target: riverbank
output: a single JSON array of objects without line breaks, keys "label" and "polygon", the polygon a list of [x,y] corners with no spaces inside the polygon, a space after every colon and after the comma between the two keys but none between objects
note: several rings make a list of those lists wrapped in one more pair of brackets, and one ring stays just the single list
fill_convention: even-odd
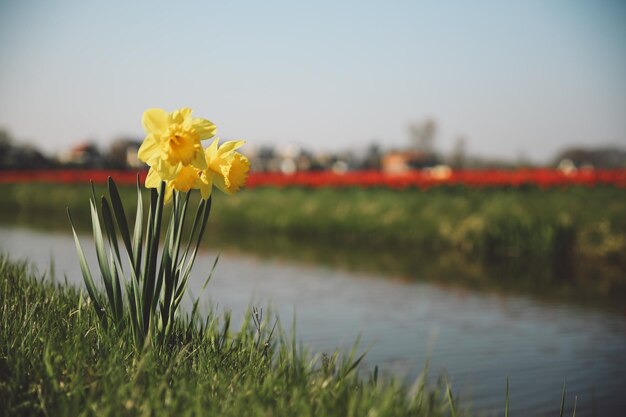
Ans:
[{"label": "riverbank", "polygon": [[[539,298],[623,310],[626,290],[626,189],[608,186],[540,189],[535,187],[479,189],[445,187],[426,190],[392,190],[383,188],[359,189],[255,188],[229,197],[216,192],[206,240],[209,246],[243,250],[263,256],[321,264],[364,272],[373,271],[413,279],[510,294],[529,294]],[[69,206],[78,227],[90,233],[88,202],[90,187],[83,184],[0,184],[0,219],[3,224],[69,231],[65,208]],[[119,187],[129,213],[133,213],[136,200],[134,187]],[[96,185],[96,193],[104,193],[104,186]]]},{"label": "riverbank", "polygon": [[422,381],[410,389],[391,379],[378,378],[377,371],[364,378],[356,373],[361,358],[354,353],[346,357],[334,352],[313,357],[294,340],[286,340],[279,329],[272,333],[274,319],[262,320],[259,328],[250,315],[239,330],[230,327],[230,318],[211,315],[205,319],[192,320],[181,318],[177,321],[174,341],[162,350],[147,347],[141,352],[134,351],[130,329],[116,331],[103,329],[87,300],[75,287],[57,284],[33,275],[27,264],[9,261],[6,256],[0,255],[0,399],[3,405],[0,415],[88,415],[109,416],[140,415],[165,416],[176,415],[263,416],[267,415],[364,416],[368,415],[391,416],[401,415],[432,416],[468,415],[457,406],[456,413],[451,408],[447,387],[427,387]]},{"label": "riverbank", "polygon": [[[545,189],[535,187],[475,189],[459,186],[436,188],[424,191],[412,189],[407,190],[347,188],[343,189],[323,188],[318,189],[296,188],[257,188],[226,198],[217,192],[214,197],[224,201],[214,206],[214,226],[240,231],[277,233],[317,239],[324,238],[349,242],[367,239],[369,244],[392,244],[425,246],[434,249],[455,249],[465,252],[477,252],[489,256],[508,256],[526,254],[564,254],[570,250],[579,255],[604,258],[619,257],[626,246],[626,189],[609,186],[587,187],[581,186]],[[69,206],[74,212],[88,214],[88,205],[83,203],[90,192],[89,185],[32,184],[1,184],[0,189],[3,196],[0,205],[1,212],[19,211],[25,217],[45,212],[54,217],[65,217],[65,207]],[[132,207],[134,190],[122,187]]]},{"label": "riverbank", "polygon": [[[574,260],[612,265],[624,270],[626,259],[626,189],[610,186],[583,187],[579,186],[545,189],[534,187],[477,189],[456,186],[435,188],[424,191],[414,189],[400,190],[381,188],[310,189],[306,188],[256,188],[228,197],[215,193],[219,203],[214,205],[210,227],[230,235],[286,236],[306,241],[325,242],[337,245],[376,248],[394,248],[400,251],[455,252],[490,261],[495,260],[540,258],[567,265]],[[11,221],[65,224],[65,206],[70,207],[77,221],[89,225],[88,197],[91,189],[85,185],[32,184],[0,184],[0,214]],[[132,211],[135,196],[133,186],[120,188]]]}]

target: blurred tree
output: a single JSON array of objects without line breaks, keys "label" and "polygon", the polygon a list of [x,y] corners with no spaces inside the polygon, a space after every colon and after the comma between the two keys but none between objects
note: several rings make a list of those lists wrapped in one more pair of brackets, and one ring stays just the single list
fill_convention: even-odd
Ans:
[{"label": "blurred tree", "polygon": [[430,154],[434,153],[434,142],[437,130],[437,125],[433,118],[428,118],[420,123],[413,123],[409,125],[409,136],[415,150],[425,154]]},{"label": "blurred tree", "polygon": [[117,169],[138,168],[144,166],[142,162],[138,160],[136,156],[138,150],[141,145],[141,141],[140,139],[125,137],[120,137],[113,141],[106,156],[106,162],[108,167]]},{"label": "blurred tree", "polygon": [[450,163],[453,168],[460,169],[464,168],[466,164],[467,154],[467,143],[466,139],[462,136],[458,136],[455,142],[450,158]]},{"label": "blurred tree", "polygon": [[27,144],[15,144],[13,138],[9,132],[4,129],[0,129],[0,169],[33,169],[50,167],[52,164],[50,160],[41,153],[38,149],[31,145]]},{"label": "blurred tree", "polygon": [[4,129],[0,129],[0,168],[8,167],[10,153],[12,146],[12,139],[10,133]]},{"label": "blurred tree", "polygon": [[12,142],[12,138],[10,134],[7,130],[3,129],[0,129],[0,155],[4,155],[11,147]]},{"label": "blurred tree", "polygon": [[552,165],[557,166],[562,160],[569,160],[576,167],[581,167],[586,166],[598,168],[622,168],[626,167],[626,149],[615,147],[602,147],[592,148],[570,147],[560,152],[553,160]]},{"label": "blurred tree", "polygon": [[380,170],[381,168],[382,153],[378,144],[374,142],[369,145],[366,151],[366,153],[362,164],[362,168],[368,170]]}]

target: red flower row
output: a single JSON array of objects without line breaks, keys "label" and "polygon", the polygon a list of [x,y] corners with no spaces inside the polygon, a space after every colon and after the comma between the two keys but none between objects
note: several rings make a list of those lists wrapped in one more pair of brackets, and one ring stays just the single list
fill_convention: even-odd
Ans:
[{"label": "red flower row", "polygon": [[461,185],[471,187],[518,187],[524,185],[532,185],[542,187],[550,187],[568,185],[611,185],[626,187],[626,169],[612,170],[580,170],[575,172],[565,173],[559,170],[549,169],[525,169],[523,170],[484,170],[434,171],[415,171],[399,174],[390,174],[377,171],[357,171],[338,174],[331,172],[304,172],[287,175],[275,173],[257,173],[250,176],[247,183],[247,187],[269,186],[342,187],[348,187],[352,186],[363,187],[416,188],[425,189],[437,186],[448,186]]},{"label": "red flower row", "polygon": [[[451,171],[447,170],[413,171],[397,174],[392,174],[375,171],[352,171],[340,174],[329,171],[315,172],[300,172],[290,175],[278,173],[251,173],[247,182],[247,188],[270,186],[277,187],[298,186],[314,188],[321,187],[363,187],[416,188],[425,189],[437,186],[448,186],[461,185],[471,187],[517,187],[525,185],[544,187],[551,187],[569,185],[610,185],[626,187],[626,169],[600,170],[578,170],[567,173],[559,170],[546,169],[491,170],[467,170]],[[91,181],[102,185],[110,175],[119,184],[135,184],[138,172],[128,171],[94,170],[33,170],[31,171],[0,171],[0,183],[22,183],[35,182],[58,183],[83,183]],[[146,171],[139,171],[141,184],[145,179]]]}]

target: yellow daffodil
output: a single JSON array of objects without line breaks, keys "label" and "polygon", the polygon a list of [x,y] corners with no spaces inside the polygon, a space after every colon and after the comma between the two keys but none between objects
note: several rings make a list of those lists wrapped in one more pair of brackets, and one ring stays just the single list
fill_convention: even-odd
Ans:
[{"label": "yellow daffodil", "polygon": [[248,175],[250,166],[248,158],[236,151],[246,141],[228,141],[218,147],[218,138],[204,151],[207,169],[201,170],[191,166],[184,166],[179,168],[171,178],[163,178],[155,167],[151,167],[146,178],[145,185],[149,188],[158,188],[162,180],[166,182],[164,201],[169,203],[174,190],[186,192],[192,189],[200,189],[202,198],[209,199],[214,185],[226,194],[234,194],[244,185]]},{"label": "yellow daffodil", "polygon": [[216,131],[216,126],[208,120],[191,117],[192,110],[188,108],[182,108],[169,113],[162,109],[151,109],[144,111],[142,123],[147,135],[138,152],[138,158],[157,171],[160,178],[167,181],[175,179],[184,167],[193,166],[199,169],[205,169],[207,165],[201,140],[212,138]]},{"label": "yellow daffodil", "polygon": [[187,192],[193,189],[199,189],[201,185],[201,180],[200,176],[202,171],[190,166],[180,168],[175,177],[169,180],[165,180],[160,177],[158,171],[153,167],[151,167],[146,178],[145,184],[147,188],[158,188],[162,181],[166,181],[164,200],[167,204],[171,199],[173,191]]},{"label": "yellow daffodil", "polygon": [[161,181],[165,182],[164,202],[169,202],[174,191],[187,192],[193,189],[200,189],[202,198],[208,199],[214,185],[227,194],[235,194],[244,184],[248,175],[250,164],[248,159],[235,150],[245,144],[243,140],[226,142],[219,146],[217,137],[205,151],[200,141],[213,137],[216,131],[215,125],[208,120],[191,117],[192,109],[182,108],[170,113],[162,109],[150,109],[144,112],[142,122],[147,135],[138,152],[138,158],[151,166],[144,185],[149,188],[159,188]]},{"label": "yellow daffodil", "polygon": [[244,140],[226,142],[218,147],[218,139],[215,139],[212,143],[205,151],[207,167],[201,174],[200,190],[203,199],[208,199],[211,193],[213,185],[217,186],[220,190],[228,194],[232,194],[236,192],[244,185],[248,175],[250,166],[248,158],[235,150],[245,144]]}]

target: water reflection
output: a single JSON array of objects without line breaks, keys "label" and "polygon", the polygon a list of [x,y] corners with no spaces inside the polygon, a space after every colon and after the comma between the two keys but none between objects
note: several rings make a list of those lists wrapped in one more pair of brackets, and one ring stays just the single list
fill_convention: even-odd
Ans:
[{"label": "water reflection", "polygon": [[[597,415],[621,415],[626,406],[626,399],[621,394],[626,384],[626,321],[623,316],[601,310],[535,300],[525,297],[503,295],[497,292],[477,292],[467,287],[438,285],[406,278],[413,276],[403,273],[384,276],[370,272],[348,272],[333,266],[316,264],[311,252],[301,251],[298,259],[309,259],[310,263],[297,263],[274,257],[249,256],[229,250],[229,243],[222,254],[207,294],[202,295],[202,305],[206,310],[211,300],[218,305],[218,310],[231,310],[239,320],[249,305],[272,306],[287,330],[295,319],[299,338],[315,352],[331,351],[338,347],[348,349],[360,334],[362,338],[361,346],[368,349],[365,366],[381,365],[381,370],[412,382],[429,359],[432,376],[444,372],[465,401],[486,412],[502,411],[506,376],[511,379],[511,412],[517,415],[538,415],[558,412],[561,385],[566,382],[568,391],[578,395],[577,415],[591,415],[593,408]],[[13,227],[1,227],[0,232],[0,250],[7,251],[14,257],[27,257],[38,263],[41,272],[49,268],[50,259],[54,259],[57,277],[80,285],[82,281],[71,235],[36,231]],[[204,276],[210,270],[217,252],[209,248],[202,252],[195,267],[189,290],[199,296]],[[91,263],[95,262],[94,252],[85,235],[85,244]],[[277,250],[268,243],[265,248],[269,254]],[[429,269],[418,269],[412,273],[428,273]],[[336,259],[328,252],[328,259]]]},{"label": "water reflection", "polygon": [[620,265],[589,263],[582,259],[556,260],[516,258],[489,261],[455,252],[430,252],[419,249],[403,247],[373,247],[366,242],[339,245],[332,241],[299,240],[283,235],[274,236],[239,233],[222,233],[216,232],[206,238],[209,247],[226,249],[254,255],[264,259],[289,260],[301,264],[320,265],[347,271],[371,273],[390,279],[412,282],[428,282],[445,288],[454,287],[513,295],[529,295],[536,299],[551,302],[559,302],[603,308],[626,313],[626,273]]}]

